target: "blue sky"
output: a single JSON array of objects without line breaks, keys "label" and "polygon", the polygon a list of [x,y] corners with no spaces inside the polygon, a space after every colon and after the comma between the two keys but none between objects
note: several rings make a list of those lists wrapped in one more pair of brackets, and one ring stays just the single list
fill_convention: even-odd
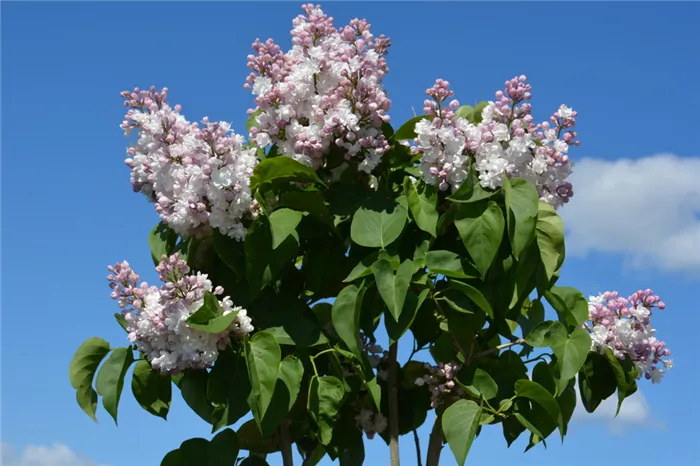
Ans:
[{"label": "blue sky", "polygon": [[[127,142],[119,128],[124,111],[118,92],[138,86],[169,86],[171,103],[180,103],[188,119],[226,120],[242,131],[251,97],[243,87],[246,56],[254,39],[271,37],[288,46],[292,18],[300,12],[299,3],[2,3],[2,418],[3,464],[7,466],[152,466],[185,438],[208,435],[208,428],[176,397],[167,423],[142,411],[125,389],[117,429],[102,409],[98,426],[78,409],[67,376],[67,365],[79,343],[96,334],[119,346],[125,337],[111,316],[116,309],[108,294],[106,265],[126,258],[146,280],[156,282],[145,238],[158,217],[142,197],[131,192],[128,170],[123,164]],[[468,464],[534,463],[541,465],[576,466],[590,463],[645,466],[669,460],[676,466],[692,465],[699,439],[695,329],[700,323],[695,294],[700,276],[700,192],[693,174],[700,173],[700,155],[696,146],[700,41],[693,31],[700,16],[700,3],[536,3],[326,3],[323,8],[341,24],[355,17],[367,17],[376,32],[392,37],[386,86],[393,103],[391,115],[395,125],[412,116],[412,106],[420,111],[425,91],[439,76],[450,81],[463,105],[490,98],[510,77],[526,73],[532,85],[535,119],[545,119],[563,102],[577,109],[581,144],[571,155],[579,162],[574,179],[575,199],[561,211],[567,226],[569,255],[560,283],[575,286],[587,294],[614,288],[626,295],[651,286],[668,304],[655,318],[660,337],[668,342],[677,365],[660,385],[641,383],[641,392],[614,422],[610,411],[591,416],[577,415],[563,447],[553,438],[547,451],[540,447],[523,455],[525,436],[508,450],[498,427],[484,430],[472,449]],[[386,465],[388,450],[377,440],[368,443],[368,465]],[[403,465],[416,464],[411,437],[402,437]],[[455,464],[450,452],[444,451],[442,464]],[[420,430],[425,452],[429,425]]]}]

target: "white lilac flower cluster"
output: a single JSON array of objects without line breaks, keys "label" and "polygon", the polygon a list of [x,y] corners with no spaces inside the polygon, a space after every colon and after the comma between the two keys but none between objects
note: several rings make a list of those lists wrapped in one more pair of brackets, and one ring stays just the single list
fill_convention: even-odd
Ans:
[{"label": "white lilac flower cluster", "polygon": [[241,221],[245,215],[255,215],[255,206],[249,189],[250,177],[257,162],[254,149],[245,148],[243,136],[232,134],[229,123],[223,122],[210,122],[206,117],[202,121],[202,127],[185,119],[180,113],[181,106],[172,107],[166,102],[167,87],[157,93],[154,86],[149,91],[136,89],[122,92],[128,111],[121,126],[128,137],[135,130],[138,136],[136,141],[127,151],[129,157],[125,162],[131,169],[131,180],[134,191],[141,192],[152,202],[161,218],[180,236],[186,237],[201,233],[205,234],[212,228],[216,228],[223,234],[239,240],[245,236],[245,229]]},{"label": "white lilac flower cluster", "polygon": [[416,136],[412,152],[421,155],[420,165],[425,183],[438,186],[443,191],[459,189],[471,169],[476,170],[481,187],[493,189],[502,185],[504,176],[523,178],[533,183],[538,189],[541,199],[556,207],[568,202],[573,193],[572,186],[566,180],[571,173],[572,167],[567,154],[570,145],[578,146],[577,133],[569,129],[575,125],[576,112],[563,105],[550,117],[550,121],[535,125],[531,113],[531,105],[525,102],[531,99],[530,87],[524,75],[505,82],[505,90],[496,92],[497,102],[489,102],[482,112],[482,121],[475,125],[465,118],[456,114],[459,104],[458,100],[446,101],[455,94],[449,88],[449,82],[440,79],[425,92],[433,100],[426,100],[424,110],[432,119],[424,118],[415,125]]},{"label": "white lilac flower cluster", "polygon": [[673,360],[663,358],[671,355],[664,342],[657,339],[655,329],[649,324],[653,308],[664,309],[665,305],[650,289],[639,290],[626,299],[619,296],[617,291],[609,291],[589,298],[589,319],[593,326],[591,330],[592,350],[604,354],[609,347],[617,358],[622,359],[628,356],[639,369],[639,379],[642,375],[654,383],[660,382],[667,369],[673,368]]},{"label": "white lilac flower cluster", "polygon": [[464,397],[465,393],[454,381],[456,375],[461,368],[461,365],[454,363],[440,363],[436,366],[425,363],[424,367],[428,370],[428,373],[422,377],[415,380],[415,385],[420,386],[428,385],[431,393],[431,407],[436,408],[440,405],[446,402],[450,403],[458,400]]},{"label": "white lilac flower cluster", "polygon": [[256,114],[257,127],[251,129],[250,138],[260,147],[276,144],[277,152],[318,169],[324,167],[329,150],[336,149],[348,160],[356,160],[360,170],[368,173],[378,165],[382,155],[390,148],[381,130],[382,123],[389,121],[388,111],[391,103],[380,83],[388,70],[384,56],[390,43],[384,36],[374,37],[366,20],[355,19],[347,26],[336,29],[333,25],[333,18],[324,14],[320,7],[309,4],[302,7],[305,13],[295,18],[291,32],[293,48],[284,54],[271,38],[264,43],[257,39],[252,47],[257,54],[248,56],[248,66],[252,71],[246,80],[245,87],[253,90],[256,107],[248,112]]},{"label": "white lilac flower cluster", "polygon": [[[228,296],[219,301],[225,315],[237,311],[237,316],[227,330],[217,334],[208,333],[189,327],[185,320],[203,305],[205,292],[212,292],[212,284],[205,274],[188,275],[189,269],[185,261],[176,254],[169,257],[165,256],[156,269],[164,283],[160,289],[145,282],[139,283],[139,275],[134,272],[126,261],[108,267],[111,297],[117,301],[127,325],[128,338],[145,355],[154,369],[163,373],[174,374],[186,369],[199,369],[209,367],[216,361],[220,350],[224,349],[232,339],[241,338],[254,329],[245,309],[235,307]],[[224,290],[218,286],[212,293],[219,296]]]},{"label": "white lilac flower cluster", "polygon": [[387,418],[380,413],[370,409],[363,408],[355,418],[356,424],[360,429],[364,431],[368,439],[373,439],[376,434],[380,434],[387,428],[388,422]]}]

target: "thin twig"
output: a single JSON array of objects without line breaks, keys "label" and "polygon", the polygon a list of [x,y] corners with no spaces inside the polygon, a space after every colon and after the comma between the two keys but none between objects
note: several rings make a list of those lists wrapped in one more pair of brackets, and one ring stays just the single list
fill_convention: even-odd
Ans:
[{"label": "thin twig", "polygon": [[512,342],[504,344],[498,346],[482,352],[474,354],[471,359],[475,359],[499,352],[503,349],[511,347],[516,345],[520,345],[525,343],[525,339],[518,339]]},{"label": "thin twig", "polygon": [[280,427],[281,432],[281,451],[283,459],[283,466],[293,466],[293,457],[290,438],[289,427],[289,421],[285,420]]},{"label": "thin twig", "polygon": [[441,416],[436,416],[433,428],[430,435],[427,455],[426,466],[438,466],[439,463],[443,440],[443,433],[441,425]]}]

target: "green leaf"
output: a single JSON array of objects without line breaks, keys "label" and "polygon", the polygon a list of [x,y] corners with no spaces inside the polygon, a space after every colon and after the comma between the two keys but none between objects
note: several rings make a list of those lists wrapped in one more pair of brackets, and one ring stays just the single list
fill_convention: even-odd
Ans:
[{"label": "green leaf", "polygon": [[375,251],[366,256],[355,266],[347,277],[342,282],[348,283],[372,274],[372,266],[377,260],[384,259],[388,260],[395,271],[401,263],[398,255],[391,254],[385,250],[378,250],[380,251]]},{"label": "green leaf", "polygon": [[474,269],[460,256],[453,252],[445,250],[428,251],[425,256],[425,264],[431,272],[436,273],[455,278],[475,278],[479,273]]},{"label": "green leaf", "polygon": [[421,115],[413,118],[407,121],[396,130],[393,136],[396,141],[416,139],[417,135],[415,129],[416,124],[422,120],[425,119],[431,120],[435,118],[433,115]]},{"label": "green leaf", "polygon": [[177,384],[180,389],[182,397],[190,408],[201,418],[207,423],[211,423],[211,417],[213,408],[207,396],[208,372],[205,370],[187,370]]},{"label": "green leaf", "polygon": [[238,311],[233,311],[223,316],[223,310],[217,298],[211,292],[207,291],[204,296],[204,303],[198,310],[189,316],[186,322],[192,328],[209,333],[219,334],[230,327],[238,315]]},{"label": "green leaf", "polygon": [[477,288],[462,282],[455,280],[451,280],[450,285],[452,288],[459,291],[465,295],[475,304],[489,316],[493,319],[494,317],[494,312],[487,299]]},{"label": "green leaf", "polygon": [[541,361],[533,368],[532,373],[532,381],[537,383],[546,389],[550,393],[553,395],[556,395],[557,389],[554,376],[551,369],[549,364],[547,362]]},{"label": "green leaf", "polygon": [[601,402],[615,393],[617,386],[615,374],[606,357],[596,352],[589,352],[586,360],[578,375],[579,390],[584,408],[590,413],[594,412]]},{"label": "green leaf", "polygon": [[492,197],[500,191],[500,188],[492,191],[484,189],[479,183],[478,179],[472,179],[462,184],[452,195],[447,197],[448,200],[458,204],[471,203],[481,201]]},{"label": "green leaf", "polygon": [[437,205],[438,196],[435,187],[421,182],[416,187],[407,177],[404,183],[404,188],[410,210],[414,220],[419,228],[435,237],[437,236],[436,229],[438,220]]},{"label": "green leaf", "polygon": [[230,429],[225,429],[219,433],[209,442],[208,455],[208,466],[233,466],[237,458],[239,451],[239,444],[238,439],[234,431]]},{"label": "green leaf", "polygon": [[554,286],[549,290],[544,292],[544,296],[558,314],[560,319],[571,326],[577,326],[587,320],[588,316],[588,304],[583,294],[574,288],[570,287],[564,287]]},{"label": "green leaf", "polygon": [[92,383],[97,369],[101,362],[110,350],[109,344],[101,338],[94,337],[85,341],[76,352],[69,366],[69,378],[72,386],[76,391],[76,400],[78,404],[85,413],[97,422],[95,415],[97,402],[97,394],[92,387]]},{"label": "green leaf", "polygon": [[607,348],[605,356],[609,364],[615,375],[618,389],[618,404],[616,412],[616,417],[619,413],[624,399],[634,394],[637,390],[636,378],[638,370],[632,361],[628,358],[621,360],[615,357],[611,349]]},{"label": "green leaf", "polygon": [[125,318],[119,313],[115,313],[114,316],[117,321],[121,327],[125,330],[127,330],[128,324]]},{"label": "green leaf", "polygon": [[266,159],[259,162],[255,168],[250,184],[251,192],[255,193],[259,189],[263,191],[271,187],[286,183],[293,181],[298,182],[308,182],[317,183],[325,186],[316,173],[311,167],[302,164],[289,157],[281,156]]},{"label": "green leaf", "polygon": [[576,375],[586,361],[587,355],[591,345],[591,340],[589,335],[585,330],[578,328],[573,331],[569,337],[567,334],[566,329],[562,323],[557,321],[545,321],[533,328],[525,339],[527,344],[536,348],[550,346],[558,360],[555,368],[558,372],[558,377],[561,383],[560,388],[565,387],[566,383]]},{"label": "green leaf", "polygon": [[274,336],[267,332],[263,331],[257,333],[247,341],[245,346],[248,371],[252,389],[251,396],[256,402],[250,405],[254,415],[259,425],[264,417],[272,399],[278,377],[281,360],[281,350]]},{"label": "green leaf", "polygon": [[257,117],[261,114],[263,113],[262,109],[258,109],[250,114],[246,122],[246,129],[249,133],[251,129],[255,127],[256,129],[258,126]]},{"label": "green leaf", "polygon": [[163,255],[169,256],[174,252],[178,236],[167,224],[160,222],[152,230],[149,235],[149,244],[154,264],[158,265],[161,261]]},{"label": "green leaf", "polygon": [[465,118],[472,123],[476,125],[483,121],[482,113],[484,108],[489,104],[485,101],[482,101],[477,104],[476,109],[468,105],[461,106],[457,109],[455,113],[455,117],[460,117]]},{"label": "green leaf", "polygon": [[507,226],[513,254],[517,261],[520,257],[521,253],[528,247],[534,238],[539,204],[539,197],[535,186],[530,182],[520,178],[509,179],[504,177],[503,184],[503,188],[505,192],[505,201],[507,212]]},{"label": "green leaf", "polygon": [[133,370],[131,387],[134,397],[141,407],[148,412],[156,416],[166,419],[170,407],[172,392],[170,377],[162,375],[152,369],[151,364],[146,360],[143,359],[138,361]]},{"label": "green leaf", "polygon": [[477,368],[474,373],[470,387],[480,396],[486,400],[494,399],[498,393],[498,386],[488,373],[481,369]]},{"label": "green leaf", "polygon": [[204,295],[202,306],[196,311],[189,316],[186,322],[189,324],[205,324],[211,320],[223,315],[223,310],[220,305],[218,300],[210,291],[206,291]]},{"label": "green leaf", "polygon": [[482,278],[486,275],[498,252],[502,239],[505,226],[505,222],[501,208],[493,201],[459,205],[457,209],[454,222],[466,248]]},{"label": "green leaf", "polygon": [[271,228],[272,238],[272,248],[275,249],[289,236],[293,236],[298,243],[298,234],[296,233],[296,229],[302,218],[302,213],[297,211],[285,208],[274,211],[269,217],[269,220]]},{"label": "green leaf", "polygon": [[454,455],[458,465],[463,466],[465,462],[473,441],[475,437],[482,411],[481,407],[471,400],[460,400],[455,403],[446,409],[442,416],[442,428],[447,442]]},{"label": "green leaf", "polygon": [[408,259],[401,264],[395,274],[392,265],[386,260],[383,259],[376,262],[372,267],[378,289],[381,296],[395,320],[399,321],[413,273],[413,263]]},{"label": "green leaf", "polygon": [[407,217],[406,207],[396,200],[381,193],[373,193],[355,213],[352,220],[350,234],[353,241],[361,246],[376,248],[385,248],[396,240],[402,233]]},{"label": "green leaf", "polygon": [[220,233],[217,228],[213,230],[213,238],[214,248],[218,256],[225,265],[236,274],[239,279],[244,278],[246,273],[245,266],[245,258],[243,253],[244,247],[244,243],[236,240]]},{"label": "green leaf", "polygon": [[576,404],[576,392],[573,387],[568,387],[557,399],[561,410],[564,423],[564,436],[567,432],[568,424],[572,417],[575,410]]},{"label": "green leaf", "polygon": [[349,285],[342,289],[335,300],[332,306],[331,317],[334,327],[339,337],[346,345],[351,352],[361,359],[363,354],[362,347],[360,340],[360,322],[362,302],[366,289],[363,287],[359,288],[354,285]]},{"label": "green leaf", "polygon": [[381,388],[378,382],[376,377],[367,381],[366,384],[367,388],[371,395],[376,407],[379,412],[381,411]]},{"label": "green leaf", "polygon": [[288,355],[280,363],[279,377],[285,385],[289,395],[289,400],[288,409],[290,412],[297,399],[299,393],[304,372],[304,368],[302,363],[299,358],[293,355]]},{"label": "green leaf", "polygon": [[545,269],[547,280],[551,280],[557,270],[561,267],[565,256],[564,227],[563,222],[551,205],[540,200],[536,228],[536,237],[538,246],[540,251],[541,259]]},{"label": "green leaf", "polygon": [[117,413],[125,376],[127,371],[134,360],[133,356],[133,352],[130,347],[115,348],[109,357],[100,369],[96,379],[96,389],[98,394],[103,397],[102,401],[105,409],[112,417],[117,425]]},{"label": "green leaf", "polygon": [[344,384],[339,380],[332,376],[322,376],[324,377],[313,376],[309,385],[308,408],[309,413],[316,423],[319,428],[318,438],[323,445],[328,445],[332,439],[333,427],[338,416],[338,412],[345,394]]},{"label": "green leaf", "polygon": [[563,439],[563,420],[559,405],[554,397],[542,386],[535,382],[521,379],[514,384],[515,392],[518,397],[527,398],[539,404],[548,414],[552,420],[558,425]]}]

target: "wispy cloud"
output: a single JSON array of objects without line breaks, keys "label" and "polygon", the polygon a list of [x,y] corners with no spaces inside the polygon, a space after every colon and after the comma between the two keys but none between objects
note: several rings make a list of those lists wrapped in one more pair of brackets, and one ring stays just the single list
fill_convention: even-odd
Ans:
[{"label": "wispy cloud", "polygon": [[559,210],[567,228],[567,254],[580,256],[590,251],[599,251],[623,254],[631,266],[653,265],[663,270],[683,272],[700,277],[700,184],[697,179],[700,172],[700,157],[681,157],[670,154],[660,154],[644,158],[610,160],[585,158],[576,164],[572,178],[575,194],[571,202]]},{"label": "wispy cloud", "polygon": [[11,444],[7,442],[2,442],[1,447],[1,462],[2,466],[100,466],[89,458],[74,452],[66,445],[59,443],[54,443],[51,445],[25,445],[20,452]]},{"label": "wispy cloud", "polygon": [[586,412],[580,400],[580,396],[577,388],[577,394],[579,398],[576,409],[571,422],[579,422],[600,423],[605,424],[610,431],[617,434],[621,434],[632,427],[640,427],[645,428],[660,429],[664,427],[663,423],[659,420],[652,417],[651,411],[648,403],[643,394],[639,391],[624,400],[619,415],[615,416],[618,400],[616,394],[603,401],[593,413]]}]

